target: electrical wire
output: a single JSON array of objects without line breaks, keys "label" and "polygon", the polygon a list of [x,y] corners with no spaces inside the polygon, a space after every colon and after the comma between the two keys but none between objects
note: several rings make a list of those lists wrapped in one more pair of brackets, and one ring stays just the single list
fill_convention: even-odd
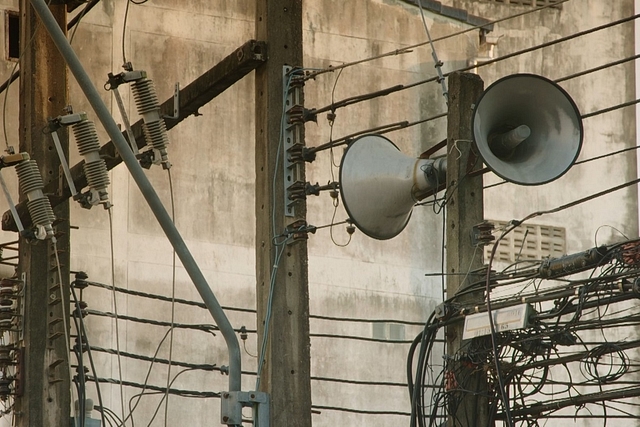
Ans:
[{"label": "electrical wire", "polygon": [[417,3],[419,7],[420,12],[422,21],[428,40],[430,46],[432,51],[432,58],[434,62],[437,71],[438,77],[437,81],[441,84],[442,91],[447,105],[449,104],[449,99],[447,87],[442,71],[442,67],[443,63],[439,60],[436,52],[435,47],[428,28],[422,5],[422,1],[418,0]]},{"label": "electrical wire", "polygon": [[[314,314],[310,314],[309,317],[311,319],[341,322],[370,323],[393,323],[417,326],[423,326],[424,322],[411,321],[403,319],[383,318],[363,318],[349,317],[333,316]],[[123,288],[115,287],[97,282],[87,280],[86,283],[91,286],[111,291],[114,288],[116,292],[162,301],[171,302],[171,298],[156,294],[147,293]],[[222,307],[226,311],[234,311],[242,313],[255,314],[256,310],[254,309],[228,306]],[[193,306],[205,309],[206,308],[203,303],[176,298],[176,304],[182,304],[188,306]]]},{"label": "electrical wire", "polygon": [[[125,382],[120,378],[119,380],[99,379],[96,381],[119,384],[120,386],[127,385],[134,387],[142,388],[142,393],[131,398],[129,402],[129,412],[125,419],[123,414],[123,421],[122,425],[124,426],[127,420],[131,419],[133,425],[133,414],[139,403],[141,398],[144,394],[145,390],[149,389],[157,391],[165,391],[165,389],[149,385],[148,383],[155,361],[163,343],[167,338],[169,334],[169,329],[167,331],[159,343],[153,356],[143,383],[141,384],[129,382]],[[135,397],[139,397],[136,401],[135,405],[131,406],[131,402]]]},{"label": "electrical wire", "polygon": [[[66,307],[68,307],[68,299],[65,298],[66,294],[64,289],[62,277],[62,271],[57,246],[56,238],[52,236],[51,241],[52,250],[54,254],[58,279],[58,288],[60,295],[60,301],[62,312],[62,323],[64,330],[64,336],[66,352],[67,365],[69,369],[70,388],[71,398],[73,402],[73,395],[74,397],[73,386],[73,373],[72,373],[70,356],[71,354],[70,343],[68,315]],[[76,415],[75,422],[76,426],[78,426],[78,418]]]},{"label": "electrical wire", "polygon": [[[563,4],[570,0],[560,0],[552,4],[552,2],[539,7],[497,19],[488,21],[487,23],[469,27],[459,31],[432,40],[433,43],[445,40],[477,30],[485,30],[489,27],[495,24],[533,13]],[[305,79],[313,79],[317,76],[326,73],[332,72],[356,65],[383,58],[412,52],[416,48],[432,43],[430,41],[426,41],[395,50],[371,57],[362,59],[337,66],[330,65],[328,68],[316,71],[307,75]],[[423,6],[416,0],[420,7]]]},{"label": "electrical wire", "polygon": [[[78,362],[81,368],[82,375],[84,379],[84,372],[82,366],[82,358],[83,346],[86,346],[87,354],[90,362],[90,366],[94,376],[97,377],[97,373],[95,367],[85,327],[84,322],[77,295],[73,286],[70,286],[71,294],[75,307],[74,315],[71,316],[75,325],[77,333],[80,338],[79,342],[81,347],[79,348],[78,357]],[[96,381],[96,392],[98,399],[99,405],[102,409],[103,405],[102,395],[99,383]],[[103,411],[100,411],[103,425],[106,425],[105,415]],[[84,424],[84,410],[79,410],[80,414],[82,414],[82,424]]]},{"label": "electrical wire", "polygon": [[[119,380],[122,380],[122,366],[120,354],[120,345],[119,322],[117,304],[117,296],[115,290],[116,279],[115,270],[114,232],[112,207],[108,207],[108,214],[109,221],[110,243],[111,268],[112,288],[112,302],[114,311],[113,314],[115,329],[115,339],[117,354],[117,363]],[[122,383],[120,383],[120,391],[121,415],[123,417],[125,416],[124,393]]]},{"label": "electrical wire", "polygon": [[[32,35],[27,42],[21,45],[23,46],[18,58],[12,69],[10,77],[5,84],[5,94],[3,100],[2,112],[3,132],[5,143],[7,153],[12,154],[13,148],[9,144],[7,133],[6,118],[8,90],[11,83],[16,80],[19,75],[18,67],[22,61],[24,54],[32,45],[41,23],[39,19],[35,23]],[[45,3],[49,6],[52,0],[49,0]]]},{"label": "electrical wire", "polygon": [[97,4],[99,0],[92,0],[91,2],[87,3],[80,13],[75,17],[73,25],[69,22],[68,27],[74,27],[72,32],[69,40],[69,44],[72,44],[81,20],[82,20],[86,13],[87,13]]},{"label": "electrical wire", "polygon": [[[483,67],[521,55],[529,53],[571,40],[629,22],[639,18],[640,14],[636,14],[631,16],[576,33],[514,52],[473,65],[460,68],[442,75],[448,78],[452,73],[468,71],[478,68]],[[434,77],[407,84],[400,84],[373,92],[356,96],[350,97],[321,108],[311,110],[309,114],[316,115],[334,109],[346,107],[357,103],[409,89],[429,83],[438,81],[439,77]]]},{"label": "electrical wire", "polygon": [[[168,381],[167,390],[161,400],[157,406],[155,411],[147,426],[148,427],[150,427],[155,419],[159,411],[161,406],[162,406],[163,400],[167,399],[168,394],[169,395],[168,391],[178,377],[184,373],[187,372],[194,371],[191,369],[185,369],[176,374],[175,376],[169,383]],[[167,421],[166,418],[166,412],[165,414],[165,426]],[[166,404],[165,407],[166,409]]]},{"label": "electrical wire", "polygon": [[[165,427],[167,427],[168,417],[169,396],[168,391],[172,381],[170,383],[171,373],[171,363],[173,352],[173,345],[174,333],[173,335],[175,320],[175,309],[176,301],[175,303],[176,285],[176,254],[175,249],[172,252],[172,283],[171,306],[171,322],[169,342],[169,356],[168,354],[169,363],[167,369],[167,391],[163,399],[165,402],[164,421]],[[174,196],[173,183],[170,169],[167,169],[169,188],[171,211],[171,219],[175,224],[175,201]]]}]

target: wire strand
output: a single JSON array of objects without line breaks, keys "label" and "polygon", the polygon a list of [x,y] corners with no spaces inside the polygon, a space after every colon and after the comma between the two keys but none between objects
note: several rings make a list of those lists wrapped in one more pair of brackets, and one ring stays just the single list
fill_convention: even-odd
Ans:
[{"label": "wire strand", "polygon": [[[109,221],[110,243],[111,270],[112,288],[112,300],[114,312],[115,340],[117,352],[117,365],[119,378],[122,379],[122,364],[120,354],[120,344],[119,321],[117,305],[117,296],[115,290],[116,277],[115,270],[115,260],[114,237],[114,231],[112,207],[108,207],[108,212]],[[124,419],[125,414],[124,391],[121,383],[120,386],[120,392],[121,414]]]}]

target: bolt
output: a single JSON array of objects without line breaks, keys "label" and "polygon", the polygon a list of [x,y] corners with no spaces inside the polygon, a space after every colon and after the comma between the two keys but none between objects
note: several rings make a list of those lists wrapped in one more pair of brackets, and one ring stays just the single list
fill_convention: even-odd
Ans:
[{"label": "bolt", "polygon": [[229,419],[229,417],[228,416],[224,416],[223,418],[223,422],[227,422]]}]

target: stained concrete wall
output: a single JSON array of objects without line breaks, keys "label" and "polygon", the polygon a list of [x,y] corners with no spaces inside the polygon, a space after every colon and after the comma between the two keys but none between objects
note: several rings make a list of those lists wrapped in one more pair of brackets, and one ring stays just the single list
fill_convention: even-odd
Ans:
[{"label": "stained concrete wall", "polygon": [[[202,116],[189,118],[170,132],[170,161],[176,224],[223,306],[255,308],[253,82],[251,75],[201,109]],[[442,297],[441,280],[427,275],[441,271],[442,219],[430,206],[415,209],[407,229],[397,238],[381,243],[356,232],[350,239],[343,225],[321,229],[309,239],[310,306],[312,315],[423,322]],[[130,5],[124,40],[126,57],[138,69],[146,69],[154,81],[161,101],[171,96],[176,80],[184,86],[254,35],[254,5],[250,0],[209,2],[200,1],[152,0],[140,6]],[[164,295],[172,294],[172,251],[124,166],[112,170],[110,194],[114,204],[111,231],[107,211],[72,207],[72,270],[85,270],[95,282],[112,283],[123,288]],[[304,2],[305,67],[312,69],[340,65],[425,41],[425,35],[418,9],[399,0],[340,1],[324,0]],[[344,384],[329,379],[404,383],[407,343],[374,342],[342,338],[312,337],[313,405],[364,410],[409,412],[408,394],[405,387]],[[401,55],[387,57],[316,77],[305,84],[306,108],[320,108],[335,101],[401,84],[409,85],[435,76],[430,47],[423,46]],[[439,86],[433,82],[337,110],[332,130],[325,114],[306,126],[307,146],[316,146],[362,130],[398,121],[419,121],[447,110]],[[505,186],[486,192],[487,217],[498,219],[518,218],[535,208],[551,207],[635,176],[635,161],[607,160],[606,176],[583,166],[547,187],[526,189],[526,203],[516,201],[523,190]],[[72,42],[97,87],[103,86],[107,73],[121,71],[125,1],[104,0],[84,18]],[[503,75],[525,70],[555,78],[585,67],[594,56],[603,62],[627,50],[625,29],[602,42],[586,41],[570,48],[569,58],[563,48],[479,70],[487,84]],[[568,3],[562,11],[548,11],[539,22],[529,17],[497,27],[495,32],[504,32],[497,49],[501,54],[611,20],[610,16],[596,13],[599,4],[594,0],[590,10]],[[636,200],[629,191],[586,206],[576,213],[541,220],[570,229],[568,251],[589,248],[595,228],[605,223],[637,234]],[[633,124],[630,114],[622,111],[586,122],[585,158],[633,143]],[[173,359],[194,363],[228,364],[223,338],[202,332],[175,330]],[[591,76],[565,86],[584,111],[615,103],[626,94],[629,69],[622,67],[604,91],[591,96],[603,77]],[[167,424],[212,425],[218,424],[219,400],[170,397]],[[168,328],[119,320],[120,350],[152,357]],[[447,136],[444,118],[387,134],[404,153],[415,156]],[[469,59],[482,55],[478,30],[435,43],[446,72],[466,66]],[[365,415],[324,408],[313,413],[314,426],[354,425],[385,426],[409,422],[403,415]],[[171,303],[117,294],[118,313],[164,321],[170,320]],[[372,322],[331,321],[311,319],[311,333],[373,338],[378,335]],[[325,194],[309,199],[308,222],[319,227],[346,219],[345,210]],[[227,376],[198,372],[182,373],[172,387],[200,391],[226,390]],[[99,347],[116,349],[115,322],[95,315],[87,318],[90,343]],[[323,184],[338,178],[329,152],[324,150],[308,168],[307,180]],[[429,12],[425,14],[433,39],[465,29],[468,25]],[[83,295],[91,309],[114,312],[111,292],[91,286]],[[128,381],[144,383],[149,363],[122,356],[122,378]],[[172,205],[168,172],[153,167],[147,174],[168,208]],[[206,310],[177,306],[176,322],[192,324],[213,324]],[[160,401],[159,395],[144,396],[135,412],[135,422],[147,425]],[[116,356],[95,352],[99,377],[119,378]],[[514,10],[472,2],[456,4],[488,19],[508,14]],[[179,265],[176,269],[176,298],[199,300],[194,288]],[[7,119],[9,138],[17,138],[17,90],[10,88]],[[102,385],[105,405],[120,414],[120,390],[117,386]],[[256,328],[255,314],[228,310],[233,327]],[[254,371],[258,344],[250,333],[243,356],[244,370]],[[167,365],[156,365],[149,376],[149,385],[166,386]],[[70,82],[70,98],[76,110],[90,110],[74,82]],[[613,16],[627,16],[626,1],[606,9]],[[403,340],[412,340],[421,327],[406,323]],[[132,100],[125,90],[123,94],[132,121],[138,119]],[[119,112],[108,91],[102,94],[119,123]],[[124,387],[125,414],[130,400],[140,389]],[[598,234],[600,244],[616,237],[607,229]],[[1,61],[0,78],[8,76],[12,63]],[[255,376],[245,375],[243,389],[253,389]],[[169,344],[164,341],[157,357],[168,358]],[[338,165],[343,148],[335,148],[332,160]],[[17,2],[0,1],[3,7],[17,9]],[[162,407],[154,424],[161,425],[165,417]],[[614,214],[602,206],[619,205]],[[74,150],[71,164],[80,159]],[[586,55],[598,46],[598,55]],[[112,259],[110,243],[111,232],[114,244]],[[3,233],[3,241],[15,238]]]}]

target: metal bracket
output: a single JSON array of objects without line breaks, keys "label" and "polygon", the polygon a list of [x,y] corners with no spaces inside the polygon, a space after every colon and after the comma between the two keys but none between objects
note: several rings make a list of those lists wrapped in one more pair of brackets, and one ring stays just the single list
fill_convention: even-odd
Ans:
[{"label": "metal bracket", "polygon": [[298,220],[290,224],[286,227],[286,233],[290,238],[287,243],[291,244],[301,240],[308,240],[308,233],[315,234],[318,228],[312,225],[308,225],[306,221],[302,220]]},{"label": "metal bracket", "polygon": [[264,392],[248,392],[237,391],[233,392],[223,392],[221,398],[221,423],[230,426],[240,426],[242,423],[242,407],[251,407],[253,414],[253,427],[269,427],[269,420],[270,402],[269,395]]},{"label": "metal bracket", "polygon": [[295,216],[295,203],[306,198],[305,192],[303,142],[304,121],[303,90],[304,83],[302,77],[301,70],[286,65],[283,69],[283,87],[286,92],[283,122],[283,142],[284,196],[284,215],[290,217]]},{"label": "metal bracket", "polygon": [[166,115],[163,116],[164,118],[178,120],[180,117],[180,111],[179,107],[180,103],[180,83],[176,82],[174,86],[174,92],[173,99],[174,103],[173,110],[173,114],[172,116]]},{"label": "metal bracket", "polygon": [[482,247],[487,245],[495,240],[495,236],[493,236],[492,232],[495,227],[493,223],[486,221],[473,226],[471,239],[472,241],[472,246],[477,247]]}]

